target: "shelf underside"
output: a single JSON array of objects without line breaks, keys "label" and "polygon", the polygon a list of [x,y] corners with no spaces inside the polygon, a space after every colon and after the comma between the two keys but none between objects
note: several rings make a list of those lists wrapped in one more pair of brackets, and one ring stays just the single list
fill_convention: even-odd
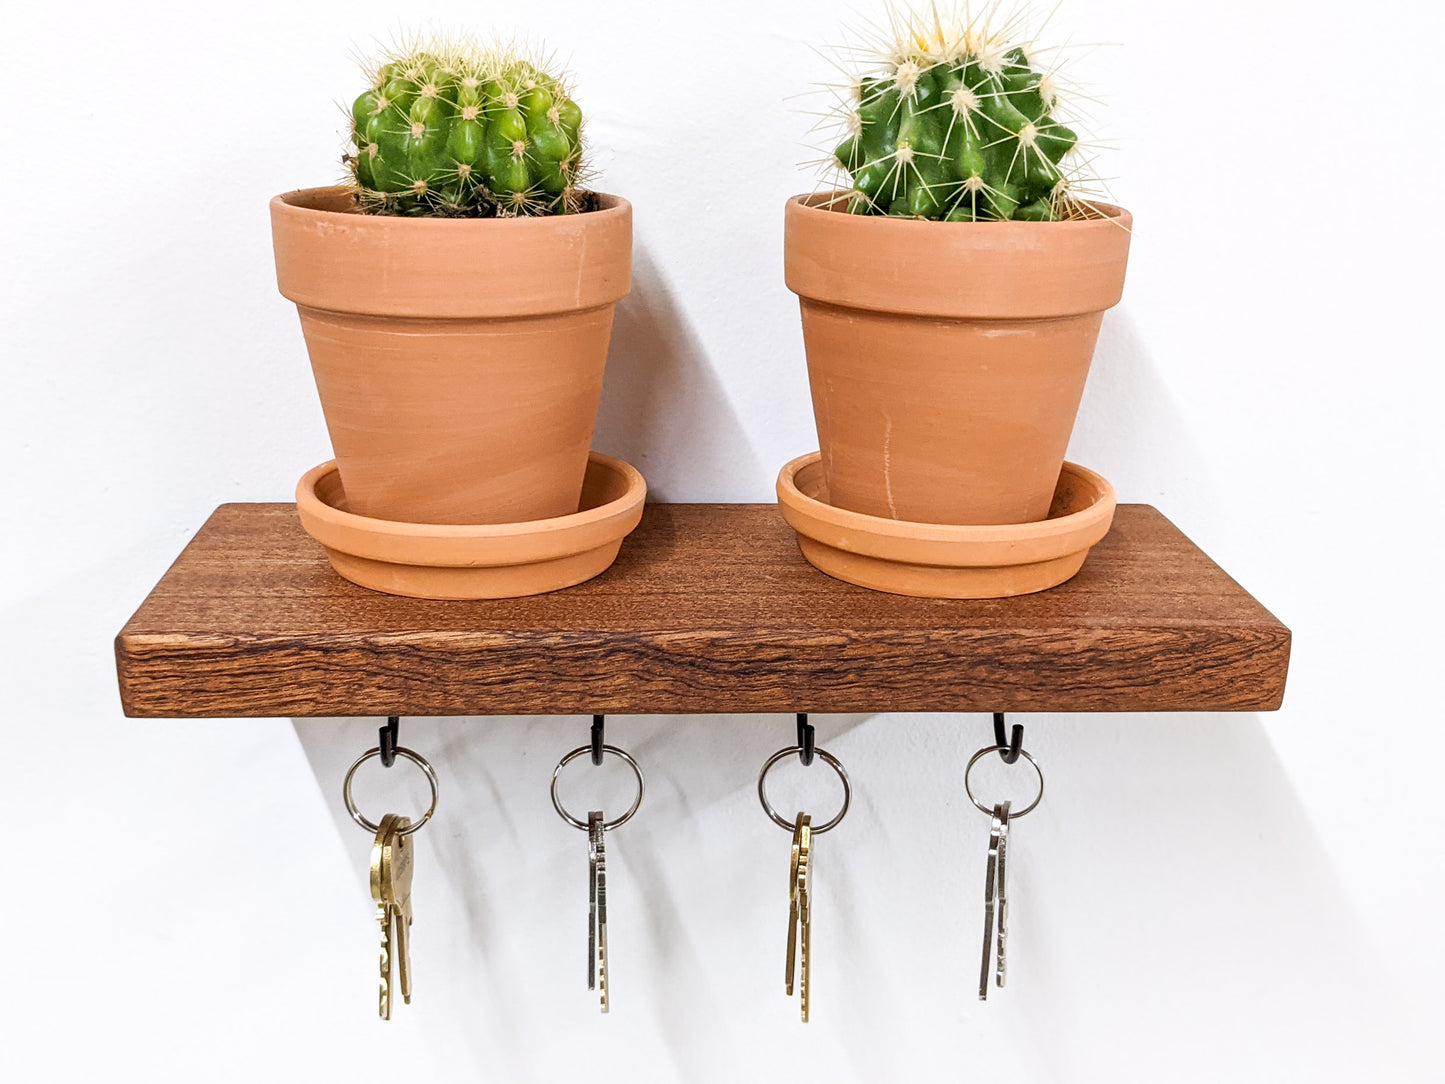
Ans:
[{"label": "shelf underside", "polygon": [[319,546],[302,532],[291,504],[227,504],[217,509],[115,640],[121,699],[127,716],[168,717],[792,712],[1273,710],[1283,697],[1291,633],[1151,506],[1125,505],[1076,578],[1050,591],[1009,599],[981,601],[926,600],[873,592],[831,579],[807,564],[775,505],[651,504],[610,571],[573,589],[525,599],[479,602],[428,602],[375,594],[335,575]]}]

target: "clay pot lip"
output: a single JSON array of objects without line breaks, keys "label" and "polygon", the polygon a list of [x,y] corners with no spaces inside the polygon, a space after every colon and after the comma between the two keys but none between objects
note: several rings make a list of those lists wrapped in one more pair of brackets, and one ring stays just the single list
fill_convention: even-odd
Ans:
[{"label": "clay pot lip", "polygon": [[581,222],[601,222],[631,215],[631,204],[626,198],[606,193],[595,193],[600,206],[592,211],[561,215],[482,218],[381,215],[367,215],[353,210],[339,211],[313,206],[309,203],[336,199],[351,194],[352,190],[344,184],[295,189],[274,196],[269,203],[273,217],[333,221],[353,229],[367,228],[364,224],[373,224],[373,228],[391,230],[415,230],[510,229],[514,231],[556,229],[558,224],[575,224]]},{"label": "clay pot lip", "polygon": [[593,212],[530,218],[442,219],[360,214],[352,210],[352,189],[342,186],[298,190],[271,198],[270,213],[278,290],[301,308],[354,315],[449,320],[469,320],[560,315],[613,304],[630,292],[632,243],[632,205],[618,196],[602,195],[603,208]]},{"label": "clay pot lip", "polygon": [[1133,219],[1131,212],[1121,206],[1100,201],[1089,201],[1091,205],[1106,213],[1104,218],[1046,222],[1018,221],[951,222],[879,215],[854,215],[837,209],[817,206],[824,201],[836,199],[846,194],[846,190],[829,191],[797,194],[788,199],[785,210],[788,215],[808,216],[812,221],[821,222],[817,215],[835,217],[853,224],[836,228],[850,228],[860,232],[890,230],[919,233],[945,228],[955,230],[987,231],[994,235],[1031,234],[1036,237],[1042,228],[1054,233],[1075,233],[1094,230],[1120,228],[1131,231]]},{"label": "clay pot lip", "polygon": [[789,523],[801,534],[830,547],[903,564],[927,564],[942,567],[980,567],[1030,564],[1067,554],[1092,545],[1107,533],[1118,500],[1113,486],[1102,475],[1074,463],[1065,462],[1061,473],[1074,476],[1092,497],[1087,506],[1061,517],[1020,524],[956,525],[886,519],[840,508],[804,493],[797,484],[797,476],[809,466],[821,466],[821,452],[812,452],[789,461],[780,472],[776,484],[777,498]]},{"label": "clay pot lip", "polygon": [[825,192],[792,196],[784,206],[784,276],[787,287],[807,305],[816,304],[930,319],[999,320],[1049,319],[1101,312],[1117,304],[1122,295],[1133,221],[1127,209],[1099,203],[1111,217],[1063,222],[944,222],[885,216],[857,215],[817,206],[838,194]]},{"label": "clay pot lip", "polygon": [[329,549],[388,563],[454,567],[474,567],[525,564],[574,555],[627,535],[640,517],[648,488],[642,474],[625,461],[593,451],[589,453],[587,475],[610,474],[624,482],[623,494],[608,502],[564,516],[510,523],[469,525],[414,523],[368,517],[340,509],[324,501],[317,492],[320,481],[338,471],[333,459],[306,471],[296,486],[297,511],[306,532]]}]

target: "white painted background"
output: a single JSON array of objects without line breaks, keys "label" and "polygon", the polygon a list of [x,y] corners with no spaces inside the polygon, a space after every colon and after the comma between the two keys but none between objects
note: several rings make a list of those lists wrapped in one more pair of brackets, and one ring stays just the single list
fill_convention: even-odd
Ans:
[{"label": "white painted background", "polygon": [[[767,500],[779,464],[814,446],[795,303],[781,281],[781,204],[804,187],[806,103],[787,100],[828,75],[810,46],[836,40],[846,14],[829,3],[558,1],[518,14],[468,3],[107,4],[5,3],[0,292],[3,316],[3,617],[4,979],[0,986],[0,1076],[7,1080],[750,1080],[1440,1080],[1442,837],[1440,402],[1437,80],[1431,73],[1438,5],[1257,0],[1171,6],[1152,0],[1068,0],[1059,36],[1121,43],[1088,56],[1083,73],[1103,92],[1115,193],[1137,220],[1126,300],[1107,319],[1071,455],[1114,479],[1123,500],[1154,502],[1294,629],[1296,650],[1285,708],[1276,715],[1029,717],[1027,742],[1048,770],[1048,799],[1017,828],[1011,986],[985,1005],[973,995],[987,822],[963,801],[960,768],[989,732],[984,717],[821,717],[821,740],[853,770],[858,801],[844,826],[818,844],[815,1022],[804,1030],[780,990],[787,835],[765,822],[751,791],[757,766],[790,736],[787,717],[615,718],[609,736],[640,756],[651,784],[642,814],[612,838],[615,1010],[600,1019],[583,987],[583,836],[554,817],[545,794],[552,763],[586,734],[583,719],[406,721],[404,740],[434,759],[445,787],[441,812],[418,839],[415,1003],[377,1024],[366,840],[339,808],[341,771],[374,737],[375,720],[123,722],[115,689],[110,639],[217,502],[288,499],[297,475],[330,454],[293,310],[274,290],[266,200],[337,175],[342,101],[360,86],[348,54],[403,25],[510,27],[542,35],[572,58],[604,185],[636,205],[636,286],[620,312],[597,446],[635,461],[661,499]],[[360,788],[375,809],[386,799],[379,772]]]}]

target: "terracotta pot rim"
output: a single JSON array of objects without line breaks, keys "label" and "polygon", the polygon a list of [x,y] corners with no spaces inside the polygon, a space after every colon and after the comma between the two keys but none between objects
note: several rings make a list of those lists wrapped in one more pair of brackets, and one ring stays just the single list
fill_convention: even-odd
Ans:
[{"label": "terracotta pot rim", "polygon": [[353,191],[345,185],[326,185],[291,190],[274,196],[269,203],[273,213],[321,219],[340,220],[355,228],[358,221],[381,224],[383,228],[398,230],[465,229],[491,229],[534,230],[561,222],[592,221],[626,215],[631,206],[629,201],[617,195],[599,192],[593,193],[601,205],[594,210],[564,215],[528,216],[484,218],[389,215],[367,215],[353,210],[339,211],[310,206],[302,201],[307,199],[334,198]]},{"label": "terracotta pot rim", "polygon": [[604,521],[645,499],[646,483],[637,468],[619,459],[592,450],[588,459],[588,473],[598,470],[614,473],[626,481],[626,489],[622,496],[601,505],[559,517],[507,523],[467,525],[416,523],[370,517],[337,508],[318,497],[317,487],[321,479],[338,471],[336,460],[329,460],[307,471],[298,482],[296,492],[298,511],[322,525],[340,529],[421,541],[477,541],[513,539],[535,534],[566,532],[585,528]]},{"label": "terracotta pot rim", "polygon": [[968,319],[1047,319],[1105,311],[1121,300],[1133,216],[1123,208],[1104,204],[1112,217],[1081,221],[953,223],[884,216],[853,215],[813,205],[830,197],[828,193],[793,196],[784,207],[784,278],[789,289],[805,301],[900,315]]},{"label": "terracotta pot rim", "polygon": [[[862,539],[868,553],[888,558],[899,545],[928,550],[929,560],[940,565],[977,565],[980,552],[987,550],[990,564],[1000,549],[1010,549],[1026,543],[1062,542],[1080,533],[1091,534],[1111,521],[1117,498],[1113,486],[1101,474],[1067,461],[1060,474],[1071,474],[1095,494],[1087,506],[1068,515],[1021,524],[955,525],[887,519],[840,508],[805,493],[797,486],[797,475],[806,468],[821,463],[821,453],[816,451],[791,460],[780,471],[776,486],[779,501],[786,511],[793,510],[835,534],[852,536],[855,546]],[[1037,553],[995,563],[1029,563],[1038,559]]]},{"label": "terracotta pot rim", "polygon": [[521,219],[435,219],[361,214],[350,210],[352,194],[344,185],[298,190],[271,198],[270,210],[278,289],[298,306],[329,312],[430,319],[474,319],[571,313],[615,303],[628,293],[631,275],[632,207],[624,198],[603,194],[604,207],[594,212]]},{"label": "terracotta pot rim", "polygon": [[819,207],[818,203],[845,195],[845,189],[824,192],[804,193],[790,197],[786,202],[799,208],[793,213],[838,216],[855,223],[858,230],[898,229],[924,231],[940,227],[952,229],[974,229],[985,228],[999,233],[1015,231],[1037,233],[1041,227],[1054,232],[1098,229],[1102,227],[1131,229],[1132,213],[1122,206],[1100,201],[1087,201],[1106,214],[1105,218],[1045,222],[1001,220],[974,222],[951,222],[882,215],[855,215],[833,208]]}]

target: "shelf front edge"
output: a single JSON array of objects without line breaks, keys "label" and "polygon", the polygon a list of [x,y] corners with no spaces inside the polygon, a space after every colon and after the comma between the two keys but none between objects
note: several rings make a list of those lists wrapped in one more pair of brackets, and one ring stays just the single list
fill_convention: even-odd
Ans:
[{"label": "shelf front edge", "polygon": [[1076,630],[980,629],[819,638],[814,630],[762,630],[619,635],[572,632],[519,636],[495,633],[409,642],[406,636],[332,638],[320,645],[293,636],[201,637],[122,632],[115,644],[122,707],[129,717],[322,717],[378,715],[653,714],[948,712],[1129,712],[1272,711],[1282,702],[1290,650],[1290,632],[1279,623],[1252,626]]}]

